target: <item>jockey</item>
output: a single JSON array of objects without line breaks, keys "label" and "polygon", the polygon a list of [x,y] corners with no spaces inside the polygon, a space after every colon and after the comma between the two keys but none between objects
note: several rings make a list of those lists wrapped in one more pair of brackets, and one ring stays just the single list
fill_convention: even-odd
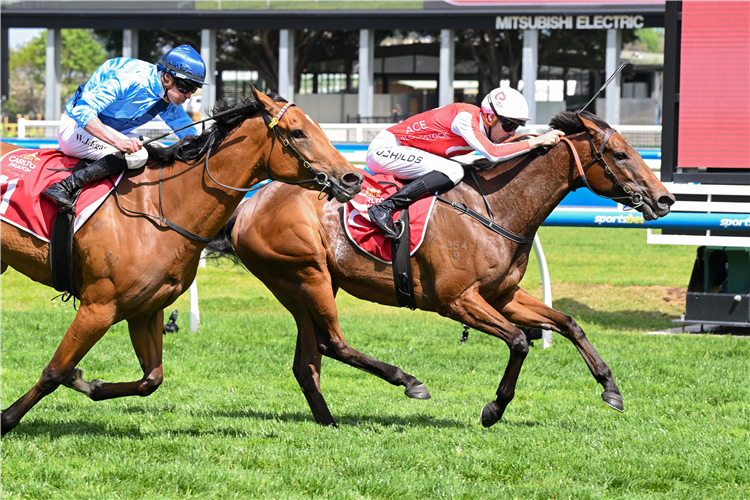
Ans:
[{"label": "jockey", "polygon": [[528,105],[522,94],[511,88],[496,88],[482,100],[481,108],[468,103],[454,103],[413,116],[379,133],[367,149],[366,166],[374,173],[388,174],[401,179],[416,179],[380,203],[368,209],[369,218],[390,238],[399,238],[392,219],[393,212],[407,207],[418,199],[430,193],[443,193],[455,187],[463,178],[464,170],[461,164],[447,159],[453,156],[464,155],[476,150],[492,162],[504,161],[539,147],[558,143],[562,132],[554,130],[543,135],[514,143],[503,143],[515,134],[516,129],[532,119],[528,117]]},{"label": "jockey", "polygon": [[[137,134],[133,130],[160,115],[173,131],[193,123],[181,105],[205,84],[206,66],[200,55],[189,45],[181,45],[170,50],[154,65],[137,59],[119,58],[108,60],[95,71],[85,85],[81,85],[66,105],[58,129],[59,146],[63,153],[72,157],[96,160],[85,168],[74,172],[67,178],[51,185],[42,193],[58,204],[62,213],[73,207],[78,193],[84,184],[106,176],[141,167],[147,162],[148,154]],[[194,126],[175,132],[179,138],[198,134]]]}]

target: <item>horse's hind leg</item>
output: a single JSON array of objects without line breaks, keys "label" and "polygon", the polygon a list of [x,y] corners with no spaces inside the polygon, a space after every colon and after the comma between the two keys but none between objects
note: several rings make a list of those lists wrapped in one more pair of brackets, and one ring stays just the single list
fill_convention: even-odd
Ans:
[{"label": "horse's hind leg", "polygon": [[84,356],[102,337],[113,323],[114,311],[112,307],[105,305],[98,305],[82,304],[72,324],[68,329],[50,362],[44,369],[41,377],[32,389],[2,412],[1,424],[1,433],[5,434],[14,428],[28,411],[45,396],[53,392],[66,378]]},{"label": "horse's hind leg", "polygon": [[340,330],[334,296],[330,282],[325,286],[309,288],[312,280],[308,280],[303,289],[297,289],[297,296],[273,290],[274,295],[294,316],[298,329],[297,350],[295,356],[295,375],[306,397],[317,422],[327,426],[334,423],[321,392],[319,383],[320,369],[320,354],[325,355],[349,365],[375,375],[394,385],[406,387],[405,394],[409,397],[417,399],[430,399],[429,392],[422,382],[399,368],[358,352],[347,344]]},{"label": "horse's hind leg", "polygon": [[621,394],[614,380],[610,369],[590,343],[582,329],[570,316],[553,309],[529,295],[523,289],[518,288],[494,300],[492,304],[500,313],[511,321],[521,326],[550,329],[559,333],[572,342],[578,350],[595,378],[604,388],[602,395],[604,402],[611,407],[622,412],[624,408]]},{"label": "horse's hind leg", "polygon": [[163,380],[162,353],[163,321],[163,309],[152,313],[128,319],[128,326],[132,344],[144,375],[142,379],[130,382],[108,383],[97,380],[89,382],[82,379],[83,372],[76,367],[65,381],[66,386],[85,394],[96,401],[129,396],[147,396],[154,392],[159,387]]}]

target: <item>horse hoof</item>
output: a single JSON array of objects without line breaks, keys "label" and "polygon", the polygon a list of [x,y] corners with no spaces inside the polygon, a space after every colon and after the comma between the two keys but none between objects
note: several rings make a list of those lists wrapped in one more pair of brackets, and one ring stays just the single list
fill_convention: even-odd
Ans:
[{"label": "horse hoof", "polygon": [[408,397],[414,399],[426,400],[431,398],[429,391],[423,383],[419,383],[421,384],[405,389],[404,394]]},{"label": "horse hoof", "polygon": [[503,411],[497,403],[496,401],[492,401],[483,408],[481,412],[481,421],[482,425],[486,428],[490,427],[499,421],[502,417]]},{"label": "horse hoof", "polygon": [[602,393],[602,398],[605,403],[612,408],[620,412],[624,412],[624,408],[623,401],[621,394],[614,392],[610,392],[606,391]]}]

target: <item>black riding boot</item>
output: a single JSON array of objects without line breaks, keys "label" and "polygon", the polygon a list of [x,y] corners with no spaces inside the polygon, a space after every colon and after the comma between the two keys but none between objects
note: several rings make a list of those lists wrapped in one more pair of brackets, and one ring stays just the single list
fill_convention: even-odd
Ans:
[{"label": "black riding boot", "polygon": [[120,152],[108,155],[97,160],[86,167],[74,172],[68,177],[51,185],[44,190],[42,194],[57,203],[60,212],[65,212],[74,208],[79,192],[85,184],[109,175],[117,174],[126,170],[128,166],[123,153]]},{"label": "black riding boot", "polygon": [[399,234],[394,225],[392,218],[395,211],[406,208],[415,201],[430,193],[438,193],[447,191],[455,186],[448,176],[437,170],[426,174],[406,185],[394,194],[377,205],[369,207],[368,211],[369,219],[382,230],[387,238],[397,239]]}]

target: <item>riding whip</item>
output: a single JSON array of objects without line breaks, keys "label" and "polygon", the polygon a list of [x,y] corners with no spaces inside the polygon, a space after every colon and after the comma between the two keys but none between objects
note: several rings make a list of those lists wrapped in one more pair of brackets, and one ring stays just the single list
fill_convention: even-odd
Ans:
[{"label": "riding whip", "polygon": [[241,106],[223,111],[208,118],[195,122],[191,123],[187,125],[153,138],[148,138],[143,140],[142,144],[145,145],[151,142],[157,141],[162,139],[170,135],[175,132],[180,131],[193,126],[199,124],[212,120],[219,117],[243,111],[247,108],[252,107],[254,104],[246,104],[248,105]]},{"label": "riding whip", "polygon": [[586,109],[606,88],[611,82],[622,70],[628,63],[624,62],[620,66],[609,78],[604,84],[598,91],[584,107],[580,109],[577,113],[579,113]]}]

